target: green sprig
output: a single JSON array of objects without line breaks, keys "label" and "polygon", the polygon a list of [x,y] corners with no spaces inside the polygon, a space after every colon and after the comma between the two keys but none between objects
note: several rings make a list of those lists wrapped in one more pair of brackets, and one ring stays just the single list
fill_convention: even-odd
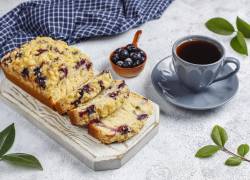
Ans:
[{"label": "green sprig", "polygon": [[234,26],[228,21],[225,19],[220,17],[216,17],[209,20],[205,23],[206,27],[211,31],[217,34],[224,35],[230,35],[235,34],[233,38],[231,39],[230,44],[233,49],[237,52],[244,55],[248,55],[248,50],[245,38],[250,38],[250,24],[238,17],[237,16],[236,23],[237,30],[235,30]]},{"label": "green sprig", "polygon": [[242,162],[243,161],[250,162],[250,160],[246,159],[245,156],[249,151],[249,145],[247,144],[241,144],[237,149],[237,154],[234,153],[228,150],[225,146],[226,143],[228,139],[228,136],[224,128],[220,127],[219,125],[215,125],[212,130],[211,137],[211,138],[215,144],[216,145],[207,145],[201,148],[196,152],[195,157],[200,158],[206,158],[210,157],[220,150],[221,151],[225,152],[231,155],[225,162],[225,165],[230,166],[237,166],[241,164]]},{"label": "green sprig", "polygon": [[33,168],[41,170],[43,170],[42,166],[38,159],[32,155],[23,153],[19,153],[5,154],[9,151],[13,144],[15,139],[15,128],[14,124],[12,124],[10,125],[2,131],[0,133],[0,161],[5,162],[7,162],[11,164],[21,166]]}]

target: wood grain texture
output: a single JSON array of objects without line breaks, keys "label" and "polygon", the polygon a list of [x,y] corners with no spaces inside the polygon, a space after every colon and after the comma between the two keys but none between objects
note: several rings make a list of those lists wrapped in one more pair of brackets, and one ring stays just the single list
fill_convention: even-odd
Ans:
[{"label": "wood grain texture", "polygon": [[117,143],[109,145],[105,145],[101,143],[96,139],[89,135],[86,129],[74,126],[71,125],[68,117],[59,115],[59,114],[37,100],[17,86],[12,83],[8,80],[4,79],[1,84],[0,88],[1,98],[19,112],[25,116],[34,124],[43,131],[62,145],[76,156],[89,167],[95,170],[100,170],[115,169],[120,167],[136,154],[158,131],[159,117],[159,110],[158,105],[154,104],[154,113],[148,120],[145,126],[138,135],[123,143]]}]

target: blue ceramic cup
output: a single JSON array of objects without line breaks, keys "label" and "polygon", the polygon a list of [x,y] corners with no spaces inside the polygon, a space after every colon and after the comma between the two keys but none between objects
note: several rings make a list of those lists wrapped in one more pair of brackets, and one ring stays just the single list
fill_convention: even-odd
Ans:
[{"label": "blue ceramic cup", "polygon": [[[186,86],[191,89],[195,91],[200,91],[205,89],[211,85],[212,84],[230,77],[238,72],[238,71],[240,67],[240,63],[238,59],[231,57],[225,57],[225,50],[223,46],[216,40],[213,39],[209,37],[197,35],[191,35],[193,36],[188,36],[180,39],[175,42],[172,49],[173,60],[173,64],[175,69],[175,71],[180,81]],[[179,57],[177,53],[177,47],[184,43],[188,41],[205,41],[212,44],[217,47],[221,55],[220,59],[212,63],[208,64],[197,64],[191,63]],[[223,65],[224,66],[229,63],[231,63],[235,65],[235,69],[231,72],[223,76],[218,77],[219,71],[220,73],[223,69]]]}]

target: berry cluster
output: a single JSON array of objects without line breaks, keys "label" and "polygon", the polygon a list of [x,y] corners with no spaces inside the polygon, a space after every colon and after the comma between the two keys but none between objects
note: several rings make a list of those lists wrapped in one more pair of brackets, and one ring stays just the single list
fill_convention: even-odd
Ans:
[{"label": "berry cluster", "polygon": [[121,67],[127,68],[132,67],[133,67],[137,66],[141,64],[145,61],[146,57],[146,56],[145,52],[136,47],[132,44],[128,44],[126,47],[122,48],[120,48],[116,49],[111,57],[112,62]]}]

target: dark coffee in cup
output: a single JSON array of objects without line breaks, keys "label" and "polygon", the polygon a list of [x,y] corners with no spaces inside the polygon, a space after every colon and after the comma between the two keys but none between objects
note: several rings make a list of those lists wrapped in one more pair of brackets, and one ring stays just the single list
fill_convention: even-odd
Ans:
[{"label": "dark coffee in cup", "polygon": [[209,42],[200,40],[195,40],[191,41],[187,41],[179,45],[176,50],[178,56],[184,60],[191,63],[196,64],[210,64],[215,62],[219,60],[222,56],[222,55],[217,46]]},{"label": "dark coffee in cup", "polygon": [[[216,40],[205,36],[194,35],[192,36],[188,36],[180,39],[175,42],[172,49],[173,59],[173,63],[175,71],[180,81],[186,86],[195,91],[200,91],[208,87],[213,83],[223,80],[230,77],[239,71],[240,65],[239,61],[235,58],[231,57],[225,57],[225,51],[223,46]],[[224,66],[229,63],[235,65],[235,69],[231,72],[227,74],[222,76],[217,75],[222,71]]]}]

